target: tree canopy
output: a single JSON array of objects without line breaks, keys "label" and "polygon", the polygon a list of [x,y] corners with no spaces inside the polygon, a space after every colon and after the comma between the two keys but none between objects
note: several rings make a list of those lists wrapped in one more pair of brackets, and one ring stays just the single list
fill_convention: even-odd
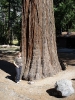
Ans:
[{"label": "tree canopy", "polygon": [[[18,40],[22,39],[21,38],[21,20],[22,16],[21,14],[22,4],[21,2],[23,1],[19,0],[0,0],[0,43],[9,43],[9,39],[10,40],[12,39],[10,38],[12,35],[12,34],[17,37]],[[68,31],[73,29],[74,32],[75,26],[75,0],[54,0],[54,7],[55,21],[56,33],[59,34],[62,32],[60,31]]]},{"label": "tree canopy", "polygon": [[61,31],[68,31],[70,29],[74,29],[75,27],[75,0],[57,0],[59,1],[54,0],[54,5],[55,17],[56,27],[57,33],[59,33],[60,35]]},{"label": "tree canopy", "polygon": [[[12,42],[13,36],[17,36],[16,37],[19,41],[20,39],[21,35],[20,37],[21,33],[21,11],[22,13],[21,8],[22,5],[20,0],[4,0],[0,1],[0,20],[1,18],[0,22],[1,20],[0,27],[3,27],[1,28],[0,39],[0,43],[6,44],[10,44],[8,43]],[[4,38],[5,41],[3,41]]]}]

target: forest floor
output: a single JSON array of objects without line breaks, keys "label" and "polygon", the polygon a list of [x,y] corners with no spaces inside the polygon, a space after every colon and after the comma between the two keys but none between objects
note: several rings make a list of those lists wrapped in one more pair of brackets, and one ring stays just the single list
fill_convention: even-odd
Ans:
[{"label": "forest floor", "polygon": [[73,88],[75,89],[75,55],[74,51],[72,54],[72,52],[68,53],[58,53],[59,57],[60,58],[65,62],[67,63],[67,69],[58,73],[52,77],[50,77],[40,80],[34,81],[34,83],[30,84],[28,84],[28,82],[23,80],[18,84],[14,82],[14,76],[15,68],[13,64],[13,62],[15,54],[19,49],[19,47],[0,47],[0,100],[75,100],[75,93],[70,96],[64,98],[60,97],[57,94],[56,96],[56,91],[54,90],[54,86],[56,82],[57,81],[63,79],[68,79],[72,81]]}]

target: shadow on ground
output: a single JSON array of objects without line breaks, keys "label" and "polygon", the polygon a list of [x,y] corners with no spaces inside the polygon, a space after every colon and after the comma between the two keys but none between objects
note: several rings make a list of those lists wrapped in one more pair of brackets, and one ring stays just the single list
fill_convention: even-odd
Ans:
[{"label": "shadow on ground", "polygon": [[15,68],[15,67],[13,63],[8,62],[4,60],[0,60],[0,69],[4,71],[9,74],[10,74],[10,76],[6,76],[6,78],[11,79],[13,81],[14,81],[15,73],[16,75]]},{"label": "shadow on ground", "polygon": [[57,98],[65,98],[61,95],[60,91],[58,91],[54,88],[50,88],[52,89],[48,89],[46,92],[51,96],[53,96]]},{"label": "shadow on ground", "polygon": [[75,81],[75,77],[74,79],[70,79],[74,81]]}]

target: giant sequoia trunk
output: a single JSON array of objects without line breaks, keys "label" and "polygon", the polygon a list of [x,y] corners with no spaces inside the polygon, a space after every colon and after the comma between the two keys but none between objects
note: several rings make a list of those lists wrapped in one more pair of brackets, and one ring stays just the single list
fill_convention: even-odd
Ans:
[{"label": "giant sequoia trunk", "polygon": [[23,67],[22,74],[24,79],[27,80],[32,80],[39,79],[52,76],[53,75],[60,71],[61,69],[58,59],[57,52],[56,44],[55,33],[55,28],[54,17],[53,4],[53,0],[23,0],[22,13],[23,14],[22,19],[22,48],[23,64],[24,65]]}]

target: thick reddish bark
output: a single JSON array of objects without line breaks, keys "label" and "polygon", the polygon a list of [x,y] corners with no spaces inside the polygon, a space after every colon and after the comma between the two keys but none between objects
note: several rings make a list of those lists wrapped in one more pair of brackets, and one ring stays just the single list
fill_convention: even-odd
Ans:
[{"label": "thick reddish bark", "polygon": [[22,72],[23,78],[27,80],[32,80],[39,79],[52,76],[53,75],[60,71],[61,69],[58,59],[57,52],[56,44],[55,33],[55,28],[54,17],[53,4],[53,0],[23,0],[23,6],[22,13],[23,11],[22,22],[22,48],[23,64],[24,64]]}]

